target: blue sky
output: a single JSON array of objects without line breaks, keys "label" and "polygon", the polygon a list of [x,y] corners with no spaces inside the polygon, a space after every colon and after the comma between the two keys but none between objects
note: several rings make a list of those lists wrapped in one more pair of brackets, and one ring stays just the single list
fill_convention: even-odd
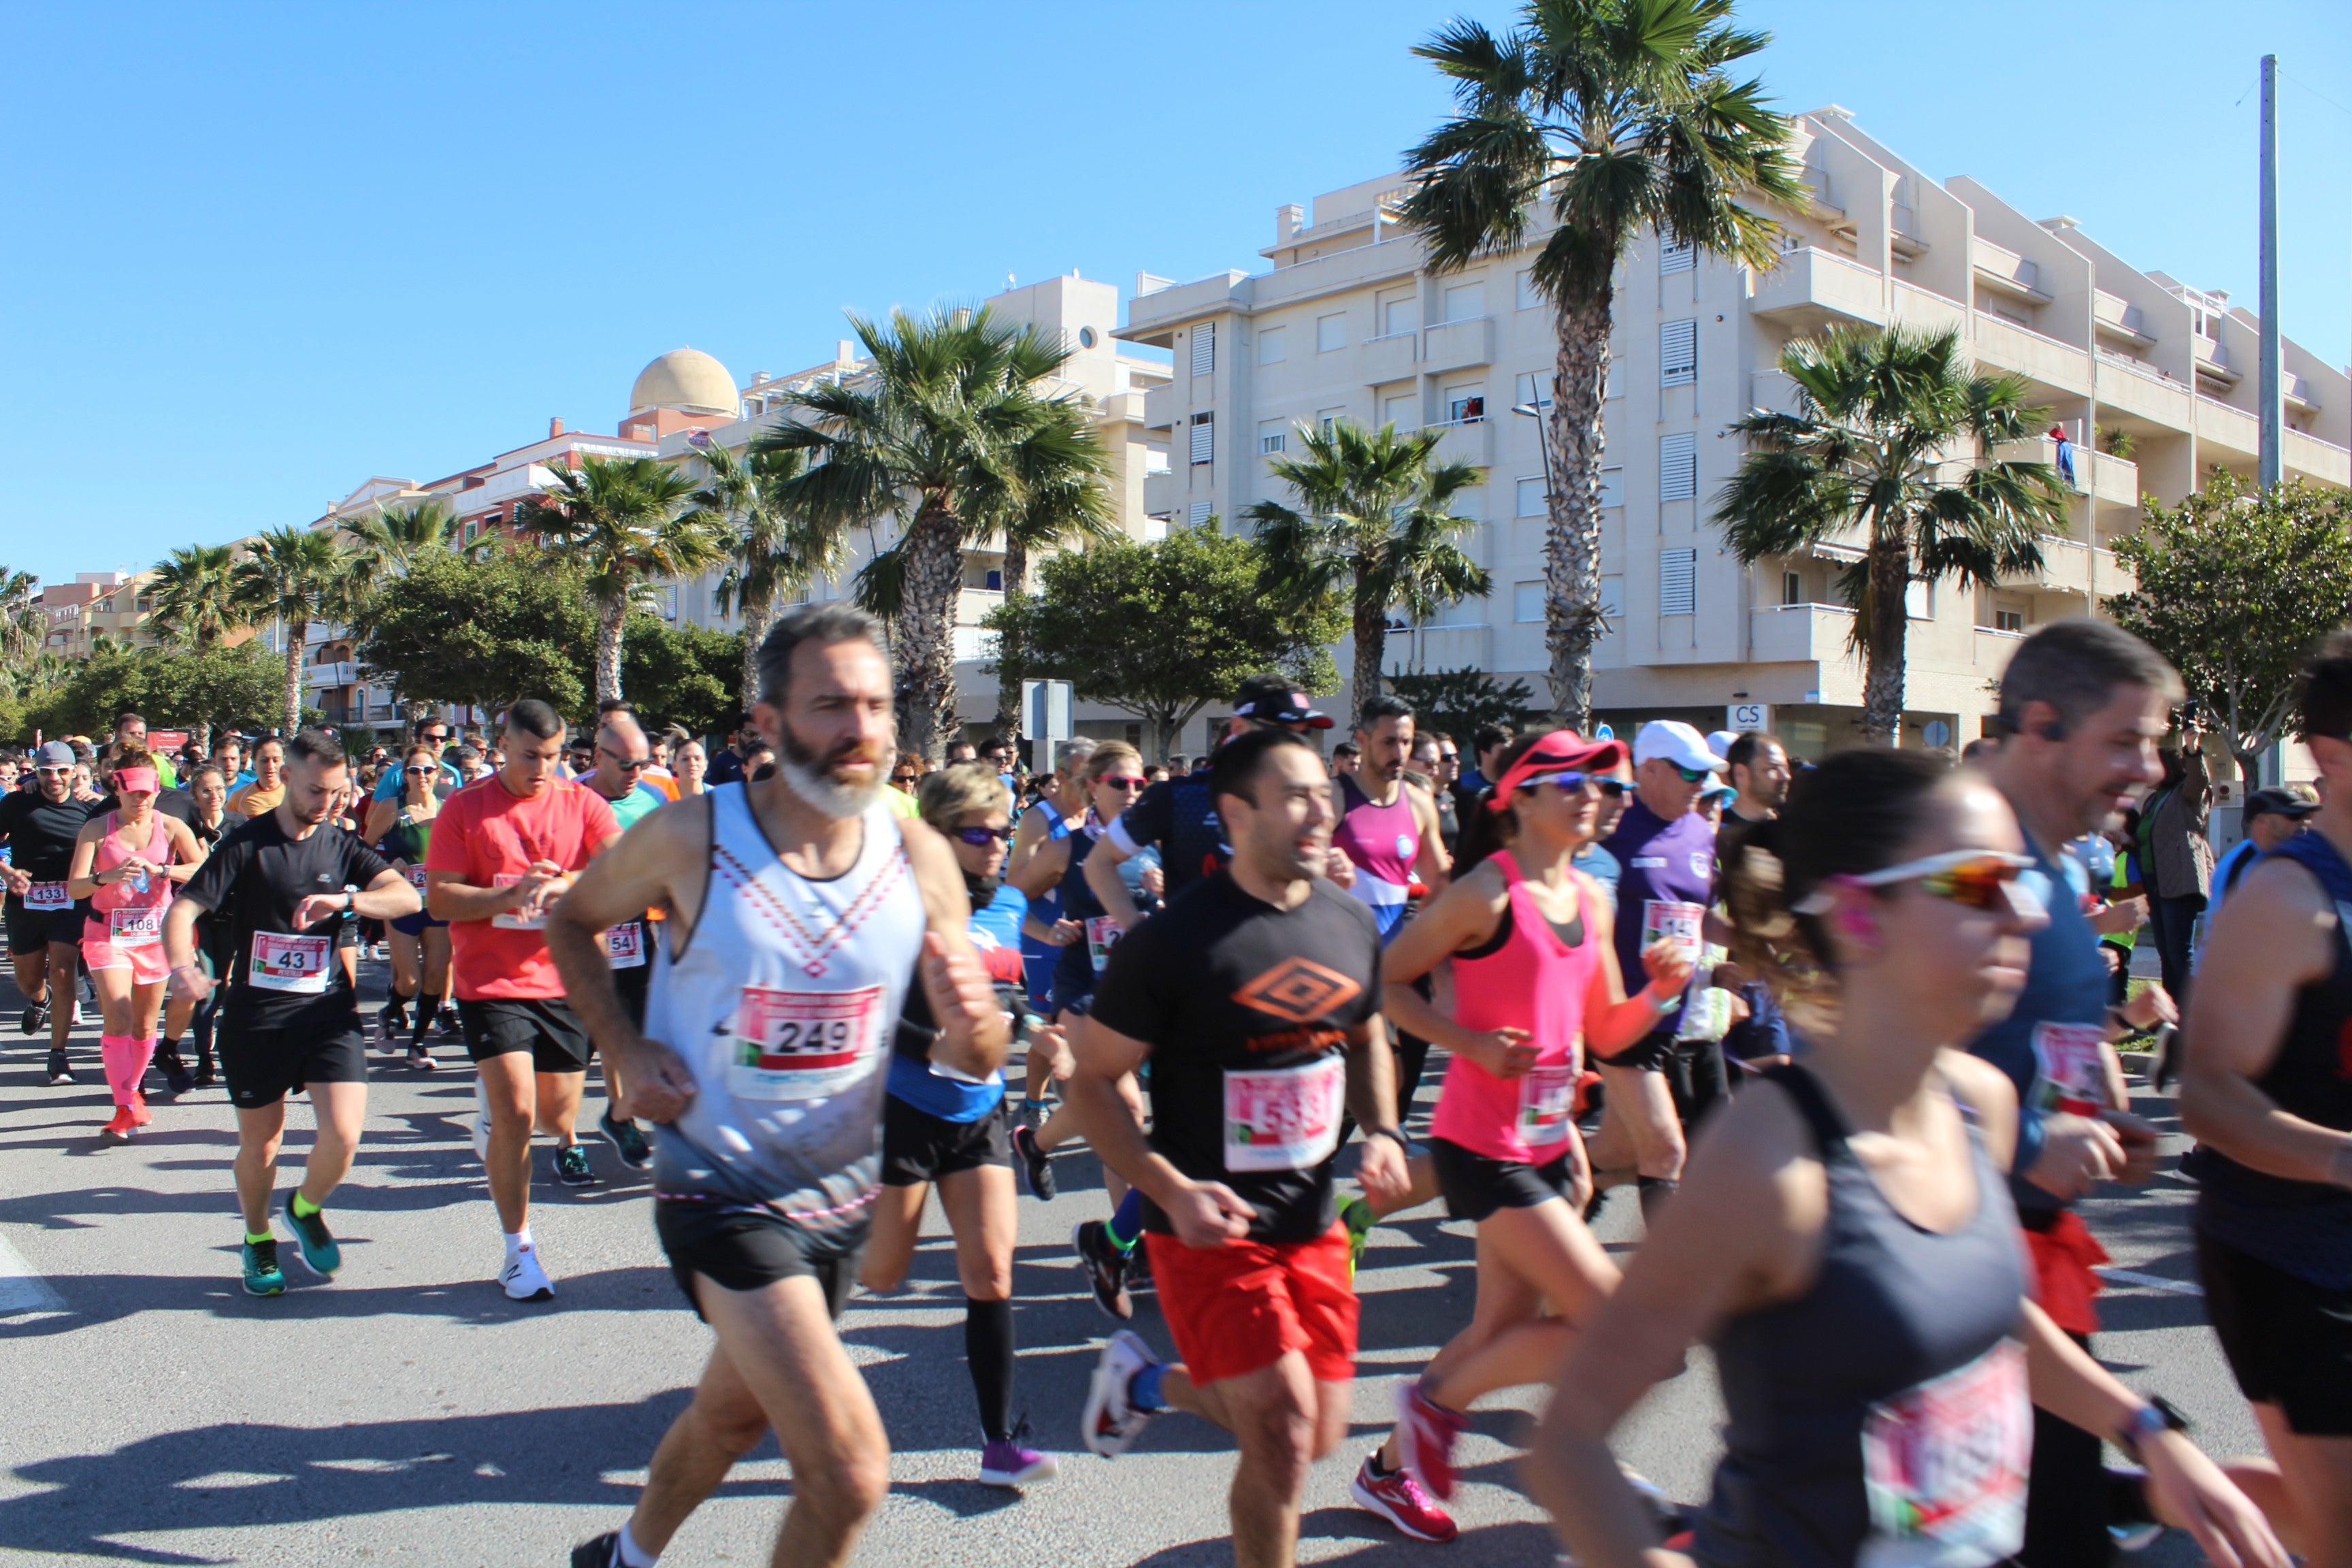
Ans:
[{"label": "blue sky", "polygon": [[[1445,109],[1444,88],[1407,49],[1456,10],[1503,22],[1511,6],[1376,0],[895,4],[39,5],[11,0],[0,124],[12,155],[0,174],[0,420],[19,453],[0,480],[0,563],[50,577],[150,563],[172,546],[309,519],[373,473],[430,479],[537,437],[555,415],[575,428],[613,429],[639,366],[681,342],[714,353],[741,377],[828,358],[842,311],[967,300],[1072,268],[1129,286],[1138,268],[1183,279],[1257,261],[1276,205],[1379,174]],[[1938,177],[1969,173],[2034,216],[2066,213],[2126,258],[2253,303],[2256,59],[2282,54],[2286,331],[2342,364],[2351,332],[2352,6],[2335,0],[2211,4],[1748,0],[1741,17],[1777,35],[1759,68],[1781,109],[1843,103],[1863,127]]]}]

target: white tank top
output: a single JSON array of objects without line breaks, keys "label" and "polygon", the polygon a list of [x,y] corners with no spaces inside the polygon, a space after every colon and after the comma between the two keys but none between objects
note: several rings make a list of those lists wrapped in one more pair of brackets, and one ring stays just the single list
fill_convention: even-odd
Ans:
[{"label": "white tank top", "polygon": [[878,1185],[879,1131],[892,1038],[926,931],[926,911],[895,819],[885,803],[866,811],[858,858],[845,874],[824,881],[805,879],[782,865],[751,812],[741,783],[712,789],[713,846],[702,910],[679,954],[665,940],[651,978],[645,1032],[679,1052],[698,1087],[681,1117],[656,1131],[656,1194],[758,1203],[816,1231],[863,1222]]}]

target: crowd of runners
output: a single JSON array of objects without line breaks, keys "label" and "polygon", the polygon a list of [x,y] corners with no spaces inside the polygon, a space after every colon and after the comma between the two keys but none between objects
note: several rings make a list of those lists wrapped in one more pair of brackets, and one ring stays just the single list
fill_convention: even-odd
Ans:
[{"label": "crowd of runners", "polygon": [[[2308,657],[2295,695],[2316,792],[2261,791],[2194,946],[2165,936],[2167,984],[2132,984],[2126,945],[2147,911],[2107,836],[2198,741],[2173,670],[2111,624],[2062,621],[2021,642],[2000,688],[1998,735],[1964,759],[1873,747],[1797,763],[1775,737],[1649,721],[1626,741],[1557,729],[1435,736],[1394,696],[1366,700],[1345,732],[1281,679],[1250,680],[1208,755],[1150,765],[1128,743],[1068,742],[1032,786],[1003,742],[929,769],[898,751],[888,651],[871,617],[825,604],[788,614],[759,650],[760,701],[717,750],[610,704],[582,734],[530,700],[486,734],[428,720],[400,752],[359,760],[316,731],[163,757],[130,714],[103,747],[57,740],[0,761],[0,872],[24,1033],[48,1036],[47,1081],[76,1081],[70,1034],[87,998],[100,1016],[110,1142],[135,1140],[163,1102],[220,1083],[236,1112],[244,1289],[264,1298],[287,1289],[278,1222],[316,1275],[341,1265],[328,1211],[362,1137],[369,1075],[447,1067],[456,1037],[475,1070],[474,1142],[502,1240],[496,1283],[519,1302],[551,1299],[562,1280],[530,1226],[534,1138],[551,1138],[559,1184],[595,1182],[581,1123],[650,1177],[658,1243],[714,1348],[626,1522],[574,1552],[574,1568],[647,1568],[734,1464],[772,1430],[793,1475],[775,1563],[840,1563],[889,1486],[885,1424],[835,1325],[851,1294],[900,1287],[934,1186],[952,1233],[984,1483],[1034,1487],[1066,1465],[1014,1415],[1016,1192],[1054,1201],[1067,1149],[1098,1158],[1113,1212],[1074,1226],[1073,1261],[1113,1327],[1069,1426],[1106,1459],[1180,1412],[1233,1435],[1233,1551],[1244,1568],[1291,1564],[1309,1469],[1349,1442],[1366,1242],[1391,1216],[1423,1208],[1475,1227],[1475,1298],[1458,1331],[1396,1394],[1393,1428],[1352,1456],[1355,1502],[1416,1540],[1447,1542],[1467,1413],[1499,1390],[1549,1390],[1521,1473],[1578,1563],[2082,1568],[2182,1528],[2220,1564],[2352,1563],[2352,633]],[[2121,1044],[2144,1042],[2152,1082],[2178,1073],[2206,1309],[2270,1452],[2209,1458],[2165,1399],[2131,1391],[2093,1359],[2104,1254],[2075,1210],[2098,1184],[2153,1178],[2158,1130],[2131,1113]],[[1611,1430],[1699,1342],[1711,1347],[1729,1418],[1710,1496],[1677,1504],[1612,1457]],[[317,1135],[280,1206],[278,1152],[292,1097],[307,1097]],[[1637,1194],[1642,1239],[1613,1256],[1590,1226],[1615,1187]],[[363,1016],[357,961],[383,943],[392,999]],[[1165,1338],[1123,1325],[1154,1291]]]}]

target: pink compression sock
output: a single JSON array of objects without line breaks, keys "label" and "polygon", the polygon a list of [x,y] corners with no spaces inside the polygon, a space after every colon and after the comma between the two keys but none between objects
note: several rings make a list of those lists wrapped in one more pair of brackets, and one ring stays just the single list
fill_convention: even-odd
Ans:
[{"label": "pink compression sock", "polygon": [[146,1065],[153,1048],[153,1041],[117,1036],[101,1036],[101,1058],[113,1100],[120,1107],[131,1105]]}]

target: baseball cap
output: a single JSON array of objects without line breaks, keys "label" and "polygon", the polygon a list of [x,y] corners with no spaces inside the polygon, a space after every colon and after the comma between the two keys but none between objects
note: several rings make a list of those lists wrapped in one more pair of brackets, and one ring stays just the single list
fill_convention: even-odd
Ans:
[{"label": "baseball cap", "polygon": [[1622,763],[1626,754],[1623,742],[1613,740],[1590,740],[1569,729],[1548,732],[1524,751],[1494,785],[1489,809],[1499,812],[1507,806],[1514,793],[1528,781],[1564,772],[1600,773]]},{"label": "baseball cap", "polygon": [[1324,730],[1333,727],[1333,719],[1313,709],[1307,694],[1296,690],[1285,679],[1277,676],[1255,676],[1243,682],[1235,695],[1235,715],[1263,722],[1301,724],[1310,729]]},{"label": "baseball cap", "polygon": [[1717,755],[1727,757],[1728,748],[1737,739],[1739,732],[1728,730],[1720,730],[1707,733],[1706,742],[1708,749]]},{"label": "baseball cap", "polygon": [[79,760],[73,747],[66,742],[54,741],[44,743],[36,753],[36,767],[43,769],[71,769]]},{"label": "baseball cap", "polygon": [[2248,819],[2263,815],[2275,815],[2294,818],[2306,817],[2318,809],[2318,805],[2284,787],[2270,786],[2254,791],[2247,797],[2242,816]]},{"label": "baseball cap", "polygon": [[1726,760],[1710,749],[1706,739],[1689,723],[1671,720],[1648,721],[1637,733],[1632,753],[1636,764],[1661,757],[1683,768],[1718,771],[1727,768]]}]

